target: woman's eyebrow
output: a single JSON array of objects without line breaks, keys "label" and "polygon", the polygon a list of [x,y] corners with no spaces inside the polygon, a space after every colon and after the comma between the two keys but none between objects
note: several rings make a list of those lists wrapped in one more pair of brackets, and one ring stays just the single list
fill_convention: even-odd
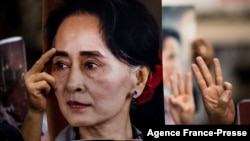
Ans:
[{"label": "woman's eyebrow", "polygon": [[80,56],[90,56],[101,57],[105,57],[103,54],[98,51],[81,51],[80,54]]},{"label": "woman's eyebrow", "polygon": [[[86,56],[91,57],[89,56],[96,57],[105,57],[103,54],[98,51],[80,51],[80,56]],[[57,56],[68,57],[69,57],[69,54],[67,52],[63,51],[56,51],[55,56],[54,54],[53,58]]]},{"label": "woman's eyebrow", "polygon": [[55,55],[53,57],[57,56],[61,56],[68,57],[69,55],[67,52],[63,51],[56,51]]}]

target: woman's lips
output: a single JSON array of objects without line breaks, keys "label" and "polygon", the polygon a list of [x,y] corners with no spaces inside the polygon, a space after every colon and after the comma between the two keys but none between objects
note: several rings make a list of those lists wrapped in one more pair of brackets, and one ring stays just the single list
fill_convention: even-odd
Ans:
[{"label": "woman's lips", "polygon": [[78,103],[80,102],[74,101],[67,101],[67,105],[72,109],[82,109],[86,108],[90,106],[90,104]]}]

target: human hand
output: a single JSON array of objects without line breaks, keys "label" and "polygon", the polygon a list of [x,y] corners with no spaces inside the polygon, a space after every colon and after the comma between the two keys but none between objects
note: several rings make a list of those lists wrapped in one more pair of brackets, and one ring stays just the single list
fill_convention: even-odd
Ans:
[{"label": "human hand", "polygon": [[197,66],[196,64],[192,64],[192,70],[193,72],[198,85],[201,91],[204,105],[207,113],[208,114],[209,122],[212,124],[232,124],[234,120],[235,116],[235,109],[234,102],[232,98],[232,85],[228,82],[223,82],[223,77],[221,68],[219,60],[217,58],[213,59],[215,74],[215,78],[213,78],[211,73],[205,63],[201,56],[196,58]]},{"label": "human hand", "polygon": [[193,124],[194,122],[195,106],[193,94],[192,89],[192,77],[190,71],[188,74],[187,72],[187,77],[186,86],[184,80],[182,73],[178,72],[180,73],[177,73],[179,85],[179,90],[177,87],[173,77],[170,78],[170,82],[173,92],[172,96],[170,98],[170,111],[176,124]]},{"label": "human hand", "polygon": [[26,88],[28,95],[29,104],[29,108],[30,110],[42,113],[46,108],[46,98],[43,96],[46,95],[50,92],[51,88],[51,84],[52,86],[55,82],[55,78],[48,74],[49,73],[43,72],[43,70],[45,65],[55,53],[57,51],[53,48],[44,54],[43,54],[40,59],[36,61],[36,62],[32,67],[26,74],[25,72],[24,79]]}]

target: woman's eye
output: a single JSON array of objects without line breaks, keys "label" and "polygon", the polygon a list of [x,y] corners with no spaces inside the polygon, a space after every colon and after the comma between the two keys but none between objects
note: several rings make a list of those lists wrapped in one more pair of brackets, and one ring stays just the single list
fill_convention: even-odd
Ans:
[{"label": "woman's eye", "polygon": [[65,63],[58,61],[60,62],[56,62],[55,65],[57,68],[62,68],[60,69],[68,68],[68,64],[67,66]]},{"label": "woman's eye", "polygon": [[85,68],[89,69],[93,69],[97,67],[97,64],[91,62],[87,62],[86,64],[85,62]]}]

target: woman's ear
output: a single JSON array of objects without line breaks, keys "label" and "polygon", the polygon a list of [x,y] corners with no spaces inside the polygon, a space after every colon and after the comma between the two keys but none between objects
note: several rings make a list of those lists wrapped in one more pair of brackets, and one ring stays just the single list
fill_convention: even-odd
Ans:
[{"label": "woman's ear", "polygon": [[136,97],[139,97],[144,89],[147,82],[150,71],[151,70],[147,67],[145,66],[141,66],[136,70],[135,74],[136,72],[136,80],[134,92],[135,90],[137,93]]}]

